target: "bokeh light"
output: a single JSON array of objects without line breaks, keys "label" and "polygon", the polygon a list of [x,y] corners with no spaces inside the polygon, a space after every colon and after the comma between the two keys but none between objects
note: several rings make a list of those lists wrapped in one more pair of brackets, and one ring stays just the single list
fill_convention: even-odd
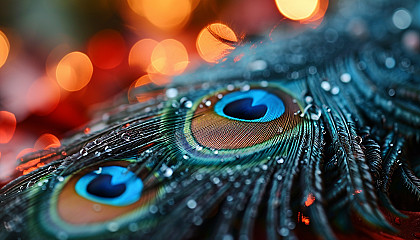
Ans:
[{"label": "bokeh light", "polygon": [[8,57],[10,49],[10,45],[7,37],[1,30],[0,32],[0,68],[4,65]]},{"label": "bokeh light", "polygon": [[64,89],[68,91],[77,91],[81,89],[87,85],[91,79],[93,72],[93,66],[89,58],[86,54],[79,52],[71,52],[62,58],[57,66],[56,71],[56,78],[59,85]]},{"label": "bokeh light", "polygon": [[310,16],[300,21],[300,23],[305,24],[317,22],[320,20],[322,21],[323,18],[328,8],[329,4],[329,0],[318,0],[318,3],[315,10],[314,11]]},{"label": "bokeh light", "polygon": [[151,56],[151,63],[154,69],[158,72],[162,74],[169,75],[177,75],[182,73],[188,65],[188,54],[186,49],[182,43],[176,40],[172,39],[167,39],[158,43],[154,49]]},{"label": "bokeh light", "polygon": [[129,89],[128,94],[128,98],[130,102],[134,102],[132,101],[133,97],[138,102],[145,102],[153,98],[154,96],[155,95],[151,92],[147,91],[139,91],[139,89],[147,85],[153,83],[148,75],[144,75],[139,78],[133,82]]},{"label": "bokeh light", "polygon": [[178,30],[182,27],[188,22],[191,12],[193,8],[191,0],[132,0],[128,0],[128,4],[133,11],[137,14],[145,17],[151,23],[157,27],[163,30]]},{"label": "bokeh light", "polygon": [[151,56],[154,49],[157,46],[158,42],[152,39],[142,39],[134,44],[131,49],[129,53],[129,59],[128,57],[129,66],[134,69],[148,70],[147,69],[151,62]]},{"label": "bokeh light", "polygon": [[319,0],[292,0],[294,1],[286,0],[275,0],[277,6],[282,15],[292,20],[303,20],[309,18],[316,11],[318,6]]},{"label": "bokeh light", "polygon": [[151,71],[149,71],[148,74],[148,76],[151,82],[157,85],[162,86],[166,85],[170,83],[172,79],[170,76],[158,73]]},{"label": "bokeh light", "polygon": [[102,69],[111,69],[117,67],[121,63],[124,58],[126,54],[126,47],[125,42],[123,38],[119,32],[110,29],[106,29],[99,32],[94,35],[90,40],[88,44],[88,54],[94,65]]},{"label": "bokeh light", "polygon": [[26,95],[26,102],[29,110],[34,113],[40,115],[46,115],[53,111],[57,106],[60,100],[60,88],[54,80],[47,77],[42,77],[34,82],[33,82]]},{"label": "bokeh light", "polygon": [[22,158],[26,155],[35,151],[35,149],[31,148],[26,148],[24,149],[23,149],[17,154],[16,159],[18,159],[22,160]]},{"label": "bokeh light", "polygon": [[234,45],[239,41],[234,31],[227,26],[223,24],[219,23],[213,23],[202,29],[197,38],[196,43],[197,50],[199,54],[205,61],[213,63],[217,63],[221,59],[231,52],[235,47]]},{"label": "bokeh light", "polygon": [[45,133],[38,138],[34,145],[34,149],[37,150],[42,150],[50,148],[56,148],[61,146],[61,144],[58,138],[52,134],[46,133]]},{"label": "bokeh light", "polygon": [[14,114],[10,112],[6,111],[0,111],[0,144],[8,143],[10,141],[14,134],[16,127],[16,118]]}]

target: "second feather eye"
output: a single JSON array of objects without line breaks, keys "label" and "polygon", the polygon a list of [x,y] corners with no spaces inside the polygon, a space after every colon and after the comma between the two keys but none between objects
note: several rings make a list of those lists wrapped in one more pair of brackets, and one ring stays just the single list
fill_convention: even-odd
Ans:
[{"label": "second feather eye", "polygon": [[[269,148],[297,134],[294,129],[304,122],[302,118],[296,114],[302,109],[295,97],[286,89],[274,84],[267,84],[266,86],[256,85],[250,85],[246,88],[237,87],[215,90],[203,96],[192,99],[192,107],[185,112],[185,120],[183,129],[178,128],[175,132],[176,140],[179,149],[183,153],[186,160],[191,159],[200,164],[218,164],[221,158],[226,162],[231,162],[243,157],[248,156]],[[169,111],[168,116],[175,114]]]}]

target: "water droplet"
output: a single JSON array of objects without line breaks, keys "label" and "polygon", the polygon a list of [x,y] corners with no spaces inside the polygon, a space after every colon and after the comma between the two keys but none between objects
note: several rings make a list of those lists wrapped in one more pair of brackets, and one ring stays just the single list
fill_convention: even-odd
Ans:
[{"label": "water droplet", "polygon": [[263,87],[267,87],[268,86],[268,82],[264,80],[265,81],[261,81],[260,85]]},{"label": "water droplet", "polygon": [[192,209],[196,208],[197,204],[197,202],[195,200],[191,199],[187,202],[187,207],[191,209]]},{"label": "water droplet", "polygon": [[85,156],[89,153],[88,152],[85,148],[82,148],[79,153],[81,154],[79,155]]},{"label": "water droplet", "polygon": [[203,175],[202,174],[198,174],[195,176],[196,180],[201,181],[203,179]]},{"label": "water droplet", "polygon": [[225,234],[222,239],[223,240],[234,240],[233,236],[229,234]]},{"label": "water droplet", "polygon": [[92,207],[95,212],[100,212],[102,208],[100,204],[93,204]]},{"label": "water droplet", "polygon": [[178,90],[175,88],[169,88],[165,91],[167,92],[165,93],[168,98],[175,98],[178,94]]},{"label": "water droplet", "polygon": [[220,99],[224,98],[223,97],[223,94],[219,93],[218,95],[217,93],[217,98]]},{"label": "water droplet", "polygon": [[212,103],[211,102],[210,100],[207,100],[205,103],[206,106],[209,107],[210,107]]},{"label": "water droplet", "polygon": [[255,61],[254,61],[248,64],[248,69],[251,71],[261,71],[266,69],[267,67],[268,66],[266,61],[262,60],[257,60]]},{"label": "water droplet", "polygon": [[118,231],[120,226],[119,225],[117,222],[111,222],[107,225],[107,229],[111,232],[115,232]]},{"label": "water droplet", "polygon": [[132,232],[137,232],[139,229],[138,224],[134,222],[133,222],[128,225],[128,229]]},{"label": "water droplet", "polygon": [[183,155],[183,159],[187,160],[188,158],[189,160],[189,156],[187,155]]},{"label": "water droplet", "polygon": [[312,75],[316,74],[317,72],[317,68],[314,66],[310,66],[308,69],[308,73]]},{"label": "water droplet", "polygon": [[149,208],[149,212],[153,214],[157,213],[158,211],[158,207],[155,205],[151,205]]},{"label": "water droplet", "polygon": [[102,167],[99,167],[98,170],[92,171],[96,174],[101,174],[102,172]]},{"label": "water droplet", "polygon": [[193,220],[194,225],[199,226],[203,223],[203,219],[199,216],[195,216],[194,215]]},{"label": "water droplet", "polygon": [[218,177],[214,177],[212,180],[214,184],[218,185],[221,181],[220,180]]},{"label": "water droplet", "polygon": [[283,164],[284,162],[284,158],[279,158],[277,161],[278,164]]},{"label": "water droplet", "polygon": [[393,90],[392,88],[388,90],[388,95],[392,97],[395,96],[396,93],[394,89]]},{"label": "water droplet", "polygon": [[110,152],[112,151],[112,148],[108,146],[105,146],[104,151],[109,153]]},{"label": "water droplet", "polygon": [[64,181],[64,177],[63,176],[59,176],[58,175],[57,180],[61,182]]},{"label": "water droplet", "polygon": [[351,75],[348,73],[343,73],[340,77],[340,81],[344,83],[349,83],[351,80]]},{"label": "water droplet", "polygon": [[412,17],[410,13],[407,9],[401,8],[397,10],[396,10],[393,15],[392,17],[392,21],[396,28],[403,30],[408,28],[411,24],[412,20]]},{"label": "water droplet", "polygon": [[306,96],[304,100],[307,104],[309,104],[313,102],[313,98],[310,96]]},{"label": "water droplet", "polygon": [[213,152],[216,156],[219,152],[218,150],[214,150]]},{"label": "water droplet", "polygon": [[385,66],[389,69],[391,69],[395,67],[396,63],[395,59],[391,57],[387,57],[385,60]]},{"label": "water droplet", "polygon": [[303,112],[303,113],[300,114],[300,117],[304,117],[307,114],[309,114],[309,116],[312,120],[317,121],[320,119],[322,113],[320,108],[316,105],[310,104],[306,106]]},{"label": "water droplet", "polygon": [[298,79],[300,76],[299,72],[295,71],[293,71],[290,75],[291,78],[294,79]]},{"label": "water droplet", "polygon": [[193,104],[192,102],[188,100],[188,101],[185,102],[184,105],[185,108],[192,108]]},{"label": "water droplet", "polygon": [[331,90],[331,86],[329,82],[327,81],[322,81],[321,84],[321,88],[326,91],[330,91]]},{"label": "water droplet", "polygon": [[288,224],[288,228],[292,230],[296,227],[296,224],[293,222],[289,222]]},{"label": "water droplet", "polygon": [[228,91],[233,91],[235,89],[234,85],[230,84],[228,84],[226,88],[227,88]]},{"label": "water droplet", "polygon": [[279,230],[279,234],[284,237],[288,236],[289,234],[289,229],[288,229],[284,227],[283,227]]},{"label": "water droplet", "polygon": [[246,92],[250,90],[250,85],[247,84],[241,87],[241,91]]},{"label": "water droplet", "polygon": [[334,86],[331,90],[331,94],[335,95],[339,94],[340,90],[340,88],[336,86]]},{"label": "water droplet", "polygon": [[202,151],[203,149],[203,147],[199,145],[197,145],[196,148],[197,151]]},{"label": "water droplet", "polygon": [[127,133],[123,133],[122,135],[121,133],[121,138],[126,141],[130,141],[130,135]]},{"label": "water droplet", "polygon": [[173,172],[173,169],[171,168],[166,168],[166,170],[165,170],[163,175],[166,177],[168,177],[172,176]]}]

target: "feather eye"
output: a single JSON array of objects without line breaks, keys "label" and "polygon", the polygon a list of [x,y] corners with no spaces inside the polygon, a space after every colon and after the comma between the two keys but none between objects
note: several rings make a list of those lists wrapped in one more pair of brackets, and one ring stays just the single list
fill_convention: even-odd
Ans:
[{"label": "feather eye", "polygon": [[[296,99],[291,94],[274,84],[263,86],[259,85],[247,86],[241,89],[230,86],[230,90],[222,89],[214,91],[204,96],[197,97],[191,108],[185,111],[185,121],[183,129],[178,129],[175,133],[180,149],[185,151],[186,157],[192,161],[205,164],[218,163],[222,157],[225,162],[234,161],[274,146],[284,139],[291,138],[296,134],[293,130],[304,120],[296,114],[302,109]],[[173,116],[175,111],[168,111],[167,116]]]},{"label": "feather eye", "polygon": [[156,200],[163,190],[155,184],[159,182],[155,177],[149,175],[148,171],[144,170],[137,174],[129,170],[134,160],[128,159],[126,160],[112,160],[86,167],[67,176],[63,177],[51,178],[45,183],[41,181],[42,185],[55,184],[51,192],[43,190],[43,188],[33,188],[30,193],[32,197],[29,209],[32,213],[33,226],[38,226],[31,231],[39,231],[48,236],[57,236],[61,233],[68,237],[73,238],[78,236],[97,237],[107,233],[114,228],[128,228],[128,224],[134,222],[143,222],[145,228],[154,221],[149,221],[146,217],[149,213],[149,208]]}]

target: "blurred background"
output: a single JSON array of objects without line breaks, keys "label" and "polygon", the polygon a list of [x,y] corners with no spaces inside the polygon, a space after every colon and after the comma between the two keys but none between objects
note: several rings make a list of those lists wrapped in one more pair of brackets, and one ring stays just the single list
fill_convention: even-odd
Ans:
[{"label": "blurred background", "polygon": [[79,0],[67,1],[45,0],[1,0],[0,5],[0,182],[13,172],[21,156],[32,151],[60,146],[60,141],[70,130],[81,129],[87,133],[91,130],[83,127],[102,103],[126,94],[127,104],[150,99],[147,93],[132,96],[131,91],[149,85],[165,85],[171,82],[172,77],[193,70],[203,64],[214,64],[221,61],[236,47],[261,36],[269,36],[274,29],[286,28],[296,30],[319,27],[322,23],[324,15],[332,3],[327,0],[183,0]]}]

